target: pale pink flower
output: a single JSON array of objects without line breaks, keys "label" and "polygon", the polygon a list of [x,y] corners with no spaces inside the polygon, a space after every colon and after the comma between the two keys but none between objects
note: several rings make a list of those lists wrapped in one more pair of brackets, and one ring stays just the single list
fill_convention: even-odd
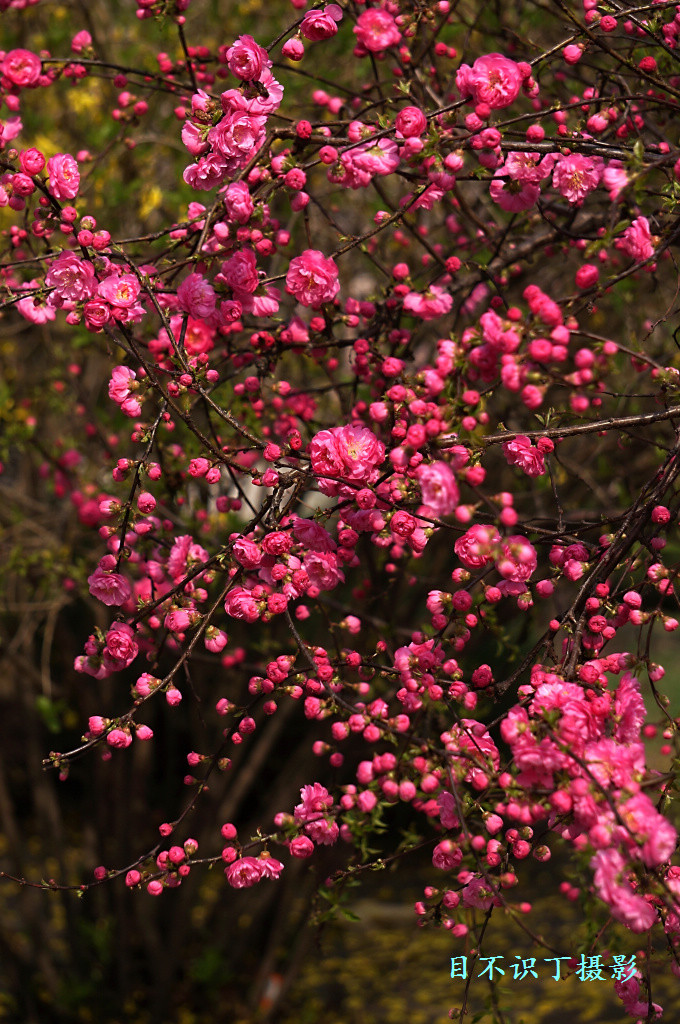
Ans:
[{"label": "pale pink flower", "polygon": [[338,31],[338,23],[343,17],[342,9],[336,4],[330,4],[322,10],[310,10],[304,16],[300,29],[301,34],[310,41],[320,41],[334,36]]},{"label": "pale pink flower", "polygon": [[286,291],[297,299],[302,305],[318,309],[325,303],[333,300],[340,290],[338,271],[337,266],[331,258],[326,258],[319,250],[305,250],[301,255],[292,259],[286,277]]},{"label": "pale pink flower", "polygon": [[133,274],[125,274],[117,275],[113,274],[100,282],[97,290],[98,294],[114,307],[129,309],[135,305],[140,292],[140,283]]},{"label": "pale pink flower", "polygon": [[94,573],[88,577],[89,592],[106,606],[121,606],[132,596],[132,588],[124,576],[115,572],[105,572],[98,566]]},{"label": "pale pink flower", "polygon": [[499,168],[495,173],[489,189],[491,197],[503,210],[514,213],[526,210],[534,206],[540,195],[540,188],[530,182],[508,177],[505,168]]},{"label": "pale pink flower", "polygon": [[267,878],[278,879],[284,869],[284,864],[265,851],[263,851],[258,858],[261,866],[262,878]]},{"label": "pale pink flower", "polygon": [[448,464],[442,461],[438,461],[434,463],[420,465],[416,472],[416,478],[420,487],[423,504],[438,517],[450,515],[459,503],[459,490],[454,476]]},{"label": "pale pink flower", "polygon": [[[0,121],[0,147],[17,137],[20,133],[23,127],[22,121],[18,115],[14,115],[7,118],[5,122]],[[24,166],[22,160],[22,167]]]},{"label": "pale pink flower", "polygon": [[[38,296],[28,295],[25,298],[21,299],[16,303],[15,307],[20,314],[28,321],[35,324],[43,324],[56,318],[56,312],[54,306],[50,304],[44,297],[40,298]],[[33,279],[22,286],[22,290],[28,290],[38,287],[38,279]]]},{"label": "pale pink flower", "polygon": [[259,79],[264,69],[271,66],[271,62],[265,49],[258,44],[251,35],[242,35],[236,41],[227,51],[226,55],[228,68],[235,76],[245,81],[251,81]]},{"label": "pale pink flower", "polygon": [[51,265],[45,279],[46,286],[53,288],[49,301],[54,305],[61,306],[65,301],[72,302],[79,302],[90,298],[93,294],[97,283],[93,265],[89,261],[83,260],[73,253],[65,251],[61,253]]},{"label": "pale pink flower", "polygon": [[580,204],[586,196],[598,186],[602,178],[603,162],[600,157],[590,158],[576,153],[568,156],[562,156],[558,157],[553,174],[553,185],[571,204]]},{"label": "pale pink flower", "polygon": [[637,262],[643,262],[653,257],[655,250],[648,220],[644,217],[637,217],[624,232],[622,236],[615,241],[615,245],[633,260]]},{"label": "pale pink flower", "polygon": [[361,13],[353,30],[357,37],[358,42],[367,50],[375,53],[380,52],[398,43],[401,38],[401,33],[392,15],[383,10],[372,8]]},{"label": "pale pink flower", "polygon": [[49,176],[48,190],[58,200],[69,200],[75,198],[78,192],[80,183],[80,176],[76,160],[69,154],[57,154],[49,159],[47,163],[47,172]]},{"label": "pale pink flower", "polygon": [[628,183],[628,173],[620,160],[611,160],[604,169],[602,177],[603,183],[609,192],[610,198],[613,202],[617,200],[620,194]]},{"label": "pale pink flower", "polygon": [[425,293],[410,292],[405,296],[403,304],[404,309],[424,320],[431,320],[445,315],[451,311],[453,304],[453,298],[441,287],[433,283]]},{"label": "pale pink flower", "polygon": [[475,104],[485,104],[495,110],[509,106],[516,99],[522,84],[522,77],[518,64],[498,53],[491,53],[477,59],[471,67],[465,64],[461,65],[456,76],[456,84],[463,98],[472,99]]},{"label": "pale pink flower", "polygon": [[192,273],[179,285],[177,292],[178,308],[199,320],[210,317],[214,311],[216,302],[216,296],[213,288],[200,273]]}]

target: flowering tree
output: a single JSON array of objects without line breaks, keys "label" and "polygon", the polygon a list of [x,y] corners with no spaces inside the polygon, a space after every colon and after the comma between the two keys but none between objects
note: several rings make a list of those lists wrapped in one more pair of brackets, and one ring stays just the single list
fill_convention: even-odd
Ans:
[{"label": "flowering tree", "polygon": [[[189,787],[188,798],[175,789],[168,820],[148,814],[80,892],[124,886],[165,900],[207,866],[222,865],[226,888],[276,889],[290,872],[305,878],[320,857],[331,899],[362,871],[420,848],[432,855],[431,881],[415,909],[418,921],[450,930],[452,956],[479,949],[494,910],[519,918],[539,949],[527,903],[511,893],[531,864],[567,849],[581,876],[580,896],[600,927],[587,953],[613,948],[629,932],[648,953],[614,984],[627,1013],[653,1021],[651,938],[662,938],[666,965],[680,977],[680,878],[670,801],[676,789],[677,721],[663,685],[663,635],[676,629],[680,452],[676,262],[680,161],[672,132],[680,94],[674,51],[680,20],[674,3],[526,4],[501,16],[454,2],[345,1],[311,10],[298,0],[224,39],[204,31],[208,4],[148,0],[83,27],[67,8],[53,50],[38,0],[0,0],[12,44],[1,55],[2,326],[30,340],[35,362],[9,350],[3,493],[25,522],[29,496],[65,523],[66,548],[23,576],[55,613],[40,629],[43,716],[72,699],[81,740],[44,756],[67,789],[95,765],[105,787],[117,772],[131,798],[151,769],[159,731],[183,751],[166,767]],[[246,801],[253,780],[285,764],[289,782]],[[52,642],[57,627],[81,645],[68,669]],[[394,824],[400,807],[411,824],[403,843]],[[105,33],[106,18],[125,21],[123,36]],[[44,121],[48,106],[81,114]],[[385,828],[388,845],[378,858],[371,846]],[[35,881],[9,864],[5,876]],[[67,878],[38,883],[61,892]]]}]

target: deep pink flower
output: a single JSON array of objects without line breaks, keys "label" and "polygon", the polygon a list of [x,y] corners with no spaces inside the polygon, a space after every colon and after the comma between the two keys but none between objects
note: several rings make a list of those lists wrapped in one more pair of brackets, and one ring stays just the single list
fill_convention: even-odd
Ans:
[{"label": "deep pink flower", "polygon": [[247,183],[242,181],[229,183],[224,196],[224,202],[229,219],[244,224],[248,221],[254,210],[254,206]]},{"label": "deep pink flower", "polygon": [[243,296],[254,292],[259,284],[259,279],[255,254],[252,249],[247,248],[235,252],[222,266],[216,281],[226,283],[236,294],[239,301],[243,301]]},{"label": "deep pink flower", "polygon": [[315,435],[310,443],[309,450],[313,470],[321,480],[323,493],[338,494],[338,484],[331,480],[322,480],[327,476],[338,477],[342,480],[369,482],[376,468],[385,460],[385,448],[381,441],[366,427],[344,426],[321,431]]},{"label": "deep pink flower", "polygon": [[644,217],[637,217],[615,242],[616,247],[623,251],[627,255],[636,262],[642,262],[653,257],[655,250],[650,229],[649,221]]},{"label": "deep pink flower", "polygon": [[529,438],[523,435],[519,435],[503,445],[503,451],[509,465],[518,465],[529,477],[536,477],[545,473],[544,455],[539,448],[533,446]]},{"label": "deep pink flower", "polygon": [[227,614],[234,618],[240,619],[250,622],[254,622],[258,620],[260,613],[257,601],[254,599],[249,591],[240,587],[235,587],[227,596],[225,600],[225,610]]},{"label": "deep pink flower", "polygon": [[338,23],[343,17],[342,9],[336,4],[330,4],[323,10],[310,10],[304,16],[300,29],[301,34],[310,41],[320,41],[334,36],[338,31]]},{"label": "deep pink flower", "polygon": [[292,259],[286,277],[286,291],[297,299],[302,305],[318,309],[325,303],[333,300],[340,290],[337,266],[331,258],[326,258],[319,250],[305,250],[300,256]]},{"label": "deep pink flower", "polygon": [[344,575],[338,565],[337,557],[332,552],[308,552],[303,561],[303,566],[312,584],[320,590],[330,590],[336,587],[339,583],[344,582]]},{"label": "deep pink flower", "polygon": [[515,62],[498,53],[491,53],[477,59],[471,67],[465,64],[461,65],[456,76],[456,84],[463,98],[473,100],[475,104],[485,104],[492,109],[500,109],[508,106],[516,99],[522,84],[522,75],[518,66]]},{"label": "deep pink flower", "polygon": [[80,176],[76,160],[69,154],[57,154],[49,159],[47,163],[47,172],[49,176],[48,190],[58,200],[74,199],[78,192],[80,183]]},{"label": "deep pink flower", "polygon": [[263,870],[262,863],[259,859],[248,856],[236,860],[225,869],[225,873],[228,883],[235,888],[244,888],[254,886],[263,876]]},{"label": "deep pink flower", "polygon": [[505,580],[516,583],[528,580],[535,570],[537,565],[537,554],[535,549],[523,536],[515,535],[503,539],[500,553],[497,557],[496,567]]},{"label": "deep pink flower", "polygon": [[401,33],[392,15],[383,10],[371,8],[360,15],[353,30],[357,37],[358,42],[368,51],[378,53],[400,42]]},{"label": "deep pink flower", "polygon": [[426,117],[422,110],[418,107],[412,106],[408,106],[399,111],[395,121],[395,127],[398,134],[405,138],[419,137],[426,131],[428,122]]},{"label": "deep pink flower", "polygon": [[30,51],[23,49],[10,50],[5,56],[2,65],[2,74],[14,85],[21,87],[29,87],[35,85],[40,77],[42,64],[40,58]]},{"label": "deep pink flower", "polygon": [[245,81],[251,81],[259,79],[264,69],[271,66],[271,62],[265,49],[258,44],[252,36],[244,35],[239,37],[226,53],[229,70],[237,77]]},{"label": "deep pink flower", "polygon": [[134,630],[125,623],[116,622],[112,624],[106,636],[106,645],[103,652],[103,666],[110,671],[119,671],[128,666],[136,657],[138,653],[138,646],[134,639]]},{"label": "deep pink flower", "polygon": [[177,290],[178,308],[199,320],[210,317],[214,311],[216,302],[216,296],[213,288],[200,273],[192,273],[180,284]]}]

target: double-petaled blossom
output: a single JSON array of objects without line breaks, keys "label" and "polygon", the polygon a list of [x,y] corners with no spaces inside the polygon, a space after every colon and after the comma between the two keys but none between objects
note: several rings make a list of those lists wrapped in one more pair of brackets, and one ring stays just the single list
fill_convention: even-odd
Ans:
[{"label": "double-petaled blossom", "polygon": [[635,262],[643,262],[653,257],[655,250],[648,219],[644,217],[637,217],[615,242],[615,245]]},{"label": "double-petaled blossom", "polygon": [[48,300],[51,304],[60,307],[66,302],[84,302],[93,295],[97,286],[97,282],[93,265],[88,261],[82,259],[71,252],[62,252],[52,264],[45,278],[46,286],[53,289]]},{"label": "double-petaled blossom", "polygon": [[339,481],[370,482],[373,478],[377,468],[385,459],[385,447],[372,431],[365,427],[345,426],[319,431],[310,442],[309,451],[313,471],[319,478],[320,489],[326,494],[337,494],[340,486],[339,482],[326,478],[335,476]]},{"label": "double-petaled blossom", "polygon": [[215,310],[216,298],[215,292],[211,284],[200,273],[192,273],[179,285],[177,292],[178,308],[199,320],[210,317]]},{"label": "double-petaled blossom", "polygon": [[518,435],[503,445],[503,452],[509,465],[517,465],[527,476],[536,477],[545,474],[544,451],[532,445],[530,438],[524,435]]},{"label": "double-petaled blossom", "polygon": [[522,85],[523,77],[519,66],[513,61],[498,53],[491,53],[477,59],[471,67],[466,64],[461,65],[456,76],[456,84],[463,99],[471,99],[477,104],[484,104],[494,110],[509,106],[516,98]]},{"label": "double-petaled blossom", "polygon": [[600,184],[603,172],[603,160],[598,157],[587,157],[577,153],[567,155],[561,155],[557,159],[553,173],[553,186],[572,204],[581,204],[586,196]]},{"label": "double-petaled blossom", "polygon": [[332,301],[340,290],[339,276],[337,266],[331,258],[326,258],[319,250],[305,250],[301,255],[292,259],[286,277],[286,291],[293,296],[303,305],[318,310],[324,303]]},{"label": "double-petaled blossom", "polygon": [[14,86],[24,88],[36,85],[40,77],[42,64],[40,58],[32,52],[24,49],[15,49],[6,53],[0,69],[4,77]]},{"label": "double-petaled blossom", "polygon": [[47,172],[49,176],[48,188],[51,194],[58,200],[69,200],[75,198],[78,193],[80,182],[80,175],[77,162],[70,154],[56,154],[47,161]]},{"label": "double-petaled blossom", "polygon": [[265,69],[271,67],[271,62],[265,49],[258,44],[252,36],[244,35],[239,37],[231,47],[227,50],[226,57],[229,70],[237,77],[244,81],[250,82],[259,79]]},{"label": "double-petaled blossom", "polygon": [[450,515],[459,503],[459,490],[453,473],[448,464],[442,461],[420,465],[416,472],[416,478],[420,487],[423,505],[438,517]]},{"label": "double-petaled blossom", "polygon": [[453,300],[450,294],[440,286],[433,284],[423,293],[412,291],[407,293],[403,302],[403,309],[424,320],[436,319],[449,313],[453,305]]},{"label": "double-petaled blossom", "polygon": [[481,568],[493,561],[500,544],[501,539],[496,527],[476,524],[466,531],[454,544],[454,549],[457,556],[466,568],[473,569]]},{"label": "double-petaled blossom", "polygon": [[333,36],[338,33],[338,24],[343,16],[342,9],[336,4],[329,4],[322,10],[311,10],[305,14],[300,27],[300,31],[303,37],[312,42],[324,40]]},{"label": "double-petaled blossom", "polygon": [[367,51],[374,53],[382,52],[389,47],[397,44],[401,39],[401,33],[393,16],[386,11],[376,8],[372,8],[362,12],[359,16],[353,30],[357,37],[358,43]]}]

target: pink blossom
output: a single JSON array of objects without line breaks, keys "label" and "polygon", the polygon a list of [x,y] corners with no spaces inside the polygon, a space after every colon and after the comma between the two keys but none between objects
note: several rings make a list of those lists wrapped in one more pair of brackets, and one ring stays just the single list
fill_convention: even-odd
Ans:
[{"label": "pink blossom", "polygon": [[306,785],[300,790],[301,802],[294,809],[294,821],[299,824],[308,821],[329,809],[333,804],[333,800],[326,788],[317,782],[310,785]]},{"label": "pink blossom", "polygon": [[222,184],[228,172],[228,163],[220,153],[212,152],[205,156],[201,156],[197,162],[186,167],[183,173],[183,180],[197,190],[208,191]]},{"label": "pink blossom", "polygon": [[667,819],[657,811],[650,799],[643,793],[638,793],[619,806],[619,812],[623,821],[632,834],[632,839],[626,834],[625,841],[632,846],[631,852],[637,852],[647,867],[656,867],[670,858],[675,851],[678,839],[677,831]]},{"label": "pink blossom", "polygon": [[209,130],[207,138],[218,156],[224,161],[224,172],[231,176],[247,164],[264,140],[265,116],[255,116],[244,110],[226,112],[224,117],[213,127]]},{"label": "pink blossom", "polygon": [[374,8],[361,12],[353,29],[358,41],[367,51],[378,53],[400,42],[401,34],[392,15],[386,11]]},{"label": "pink blossom", "polygon": [[432,856],[432,863],[435,868],[446,871],[453,871],[459,866],[462,860],[462,851],[459,845],[446,838],[435,846]]},{"label": "pink blossom", "polygon": [[628,184],[628,173],[620,160],[611,160],[606,166],[603,171],[602,177],[603,183],[609,192],[610,198],[614,203],[622,192]]},{"label": "pink blossom", "polygon": [[226,283],[234,292],[240,302],[249,294],[255,291],[259,283],[259,279],[255,254],[252,249],[248,248],[236,251],[223,265],[215,281]]},{"label": "pink blossom", "polygon": [[118,276],[113,274],[103,280],[99,285],[97,291],[100,296],[113,306],[123,309],[129,309],[135,305],[140,292],[140,283],[133,274],[122,274]]},{"label": "pink blossom", "polygon": [[330,590],[335,588],[339,583],[344,582],[344,574],[339,568],[337,558],[333,553],[311,552],[304,557],[303,566],[312,584],[320,590]]},{"label": "pink blossom", "polygon": [[73,253],[65,251],[61,253],[51,265],[45,279],[46,286],[54,289],[49,298],[53,305],[60,306],[66,301],[76,302],[85,300],[91,297],[95,291],[96,281],[94,267],[89,261],[83,260]]},{"label": "pink blossom", "polygon": [[336,4],[330,4],[323,10],[310,10],[304,16],[300,29],[301,34],[310,41],[320,41],[334,36],[338,31],[338,23],[343,17],[342,9]]},{"label": "pink blossom", "polygon": [[225,600],[225,610],[227,614],[234,618],[245,620],[247,622],[254,622],[258,620],[260,613],[257,601],[254,599],[249,591],[240,587],[236,587],[230,591]]},{"label": "pink blossom", "polygon": [[332,259],[324,257],[323,253],[317,250],[305,250],[301,255],[292,259],[286,277],[286,291],[297,299],[302,305],[318,310],[325,303],[333,300],[340,290],[339,277],[337,267]]},{"label": "pink blossom", "polygon": [[47,172],[49,176],[48,190],[58,200],[73,199],[78,193],[80,182],[80,176],[76,160],[70,154],[57,154],[49,159],[47,163]]},{"label": "pink blossom", "polygon": [[[56,316],[55,308],[43,297],[28,295],[16,303],[15,307],[20,314],[28,321],[35,324],[42,324],[54,320]],[[22,290],[29,290],[37,287],[38,283],[37,279],[32,279],[23,286]]]},{"label": "pink blossom", "polygon": [[475,104],[485,104],[493,109],[508,107],[516,99],[522,84],[522,76],[518,65],[513,61],[496,52],[477,58],[472,67],[465,64],[461,65],[456,76],[456,84],[463,98],[472,99]]},{"label": "pink blossom", "polygon": [[421,490],[422,503],[438,517],[450,515],[459,503],[459,491],[453,474],[447,463],[440,461],[419,466],[416,472],[416,477]]},{"label": "pink blossom", "polygon": [[115,572],[105,572],[98,566],[94,573],[88,577],[89,592],[106,606],[121,606],[132,596],[132,588],[124,576]]},{"label": "pink blossom", "polygon": [[503,210],[514,213],[526,210],[534,206],[540,195],[540,190],[538,186],[528,181],[508,177],[505,168],[499,168],[495,173],[489,188],[491,197]]},{"label": "pink blossom", "polygon": [[403,308],[424,320],[431,320],[446,315],[452,308],[454,299],[441,287],[433,283],[425,293],[410,292],[404,297]]},{"label": "pink blossom", "polygon": [[538,447],[534,447],[528,437],[524,435],[519,435],[503,445],[503,451],[509,465],[518,465],[525,474],[531,477],[536,477],[545,474],[544,454]]},{"label": "pink blossom", "polygon": [[114,728],[107,734],[106,739],[109,746],[119,749],[123,749],[129,746],[132,742],[132,738],[129,731],[118,728]]},{"label": "pink blossom", "polygon": [[603,169],[603,161],[599,158],[590,158],[577,153],[567,156],[559,156],[557,160],[553,174],[553,185],[571,204],[580,204],[586,196],[598,186],[602,177]]},{"label": "pink blossom", "polygon": [[300,835],[292,839],[289,845],[289,850],[292,856],[299,858],[306,858],[310,856],[314,853],[314,844],[311,839],[304,835]]},{"label": "pink blossom", "polygon": [[233,220],[240,224],[245,224],[250,218],[254,210],[254,206],[247,183],[242,181],[230,183],[227,187],[224,197],[224,202],[229,219]]},{"label": "pink blossom", "polygon": [[[7,118],[5,122],[0,121],[0,147],[4,145],[18,136],[22,130],[23,126],[21,119],[18,115],[14,115]],[[44,164],[44,159],[37,171],[32,172],[27,170],[24,165],[24,161],[20,158],[22,167],[26,173],[38,173]],[[38,152],[36,149],[32,152]]]},{"label": "pink blossom", "polygon": [[455,542],[454,547],[455,552],[460,561],[469,569],[476,569],[484,566],[494,559],[501,540],[500,535],[494,526],[474,525],[467,530],[465,534]]},{"label": "pink blossom", "polygon": [[457,815],[457,810],[454,796],[445,789],[438,796],[437,801],[440,811],[440,820],[443,829],[452,829],[458,827],[459,823],[459,819]]},{"label": "pink blossom", "polygon": [[294,516],[293,532],[294,538],[308,548],[320,552],[330,552],[336,548],[336,543],[325,528],[313,520]]},{"label": "pink blossom", "polygon": [[362,427],[344,426],[321,431],[314,436],[309,447],[312,469],[320,479],[321,489],[328,494],[338,494],[338,485],[334,481],[323,479],[329,476],[355,482],[369,482],[373,475],[375,468],[383,462],[385,457],[385,446],[368,428]]},{"label": "pink blossom", "polygon": [[263,851],[260,855],[259,860],[261,866],[262,878],[269,878],[278,879],[284,869],[284,865],[278,860],[268,853]]},{"label": "pink blossom", "polygon": [[615,242],[616,247],[623,251],[627,255],[636,262],[643,262],[653,257],[655,250],[648,220],[644,217],[637,217]]},{"label": "pink blossom", "polygon": [[264,69],[272,66],[266,51],[249,35],[242,35],[236,41],[227,51],[226,56],[229,69],[235,76],[245,81],[251,81],[259,79]]},{"label": "pink blossom", "polygon": [[524,582],[530,578],[537,566],[537,553],[533,546],[522,536],[516,535],[505,538],[501,543],[500,553],[497,557],[496,567],[505,580],[512,582]]},{"label": "pink blossom", "polygon": [[25,87],[34,86],[39,80],[42,66],[40,58],[30,51],[23,49],[14,49],[5,54],[1,69],[2,73],[14,86]]},{"label": "pink blossom", "polygon": [[247,856],[236,860],[225,869],[225,873],[228,883],[233,887],[237,889],[251,887],[257,883],[263,876],[263,871],[262,862],[256,858]]},{"label": "pink blossom", "polygon": [[398,134],[405,138],[409,138],[420,137],[427,129],[427,119],[420,107],[408,106],[401,109],[395,120],[395,127]]},{"label": "pink blossom", "polygon": [[134,630],[125,623],[116,622],[112,624],[106,636],[106,645],[103,652],[103,666],[110,671],[119,671],[127,667],[136,657],[138,653],[138,646],[134,639]]},{"label": "pink blossom", "polygon": [[614,703],[615,721],[614,736],[620,743],[633,743],[639,739],[642,726],[646,716],[645,705],[641,694],[639,681],[633,673],[627,672],[622,676],[617,689]]},{"label": "pink blossom", "polygon": [[210,317],[215,308],[216,296],[213,288],[200,273],[192,273],[180,284],[177,290],[178,308],[199,320]]}]

